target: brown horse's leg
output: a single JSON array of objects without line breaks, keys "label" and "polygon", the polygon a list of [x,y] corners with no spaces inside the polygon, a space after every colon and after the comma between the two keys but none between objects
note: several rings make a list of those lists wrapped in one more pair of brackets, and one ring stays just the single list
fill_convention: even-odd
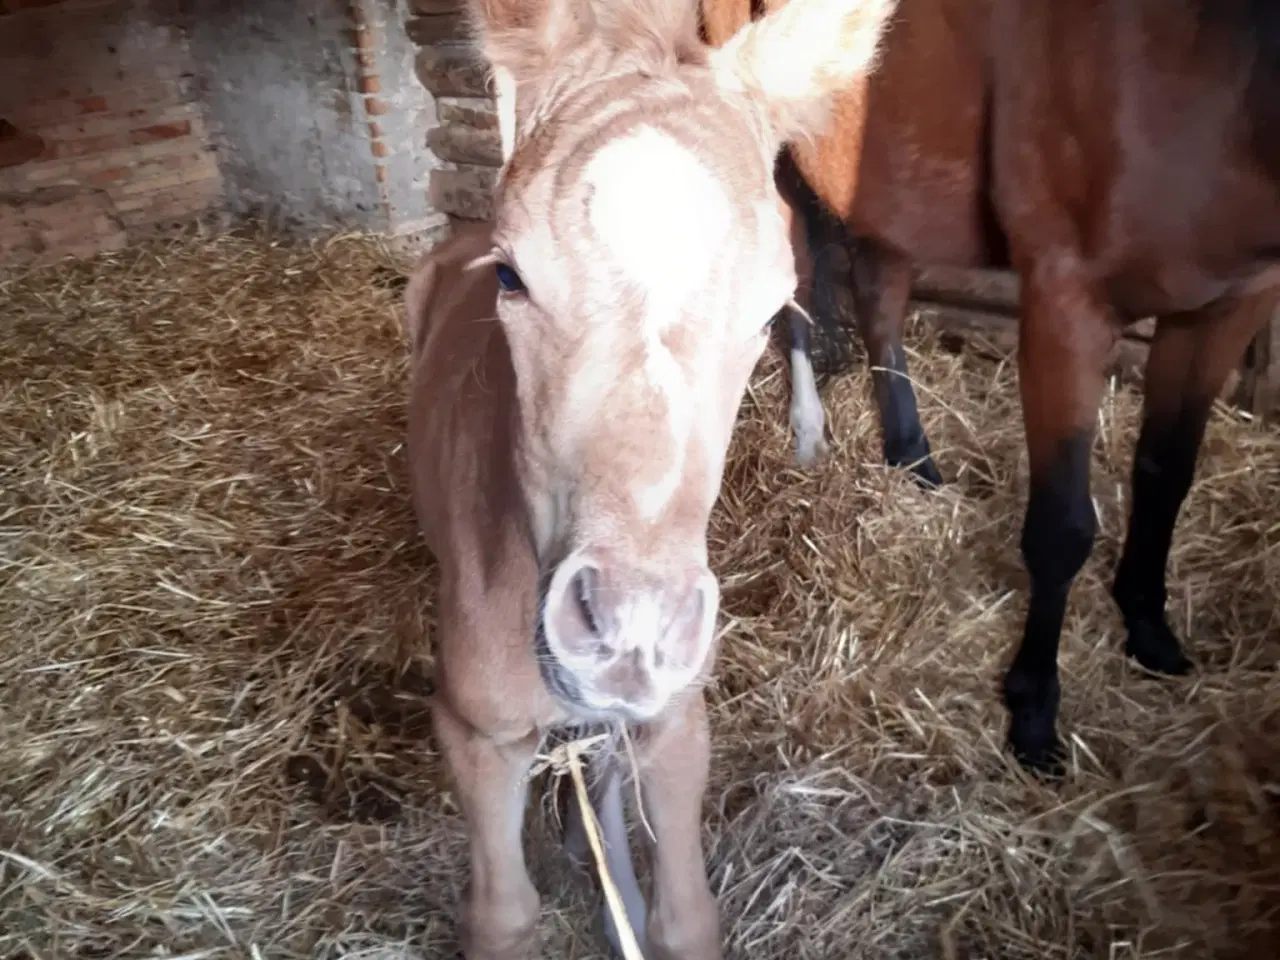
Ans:
[{"label": "brown horse's leg", "polygon": [[1270,314],[1272,299],[1265,297],[1248,300],[1227,311],[1162,318],[1157,326],[1146,370],[1143,421],[1134,456],[1131,511],[1127,536],[1112,591],[1127,626],[1126,653],[1152,672],[1176,675],[1188,672],[1191,667],[1165,617],[1167,562],[1178,513],[1193,481],[1198,454],[1212,403],[1220,392],[1231,370],[1239,363],[1253,335]]},{"label": "brown horse's leg", "polygon": [[527,792],[526,775],[534,760],[537,744],[536,734],[508,744],[496,741],[475,730],[451,708],[446,698],[438,693],[432,703],[433,729],[456,788],[456,793],[465,818],[470,842],[470,872],[462,915],[460,937],[465,960],[524,960],[530,953],[540,901],[526,869],[521,840]]},{"label": "brown horse's leg", "polygon": [[653,890],[648,922],[649,960],[721,960],[718,908],[710,889],[701,845],[702,801],[707,784],[710,758],[710,736],[704,698],[699,689],[652,727],[639,749],[641,787],[646,816],[654,837]]},{"label": "brown horse's leg", "polygon": [[[943,479],[932,457],[929,444],[919,417],[915,393],[909,377],[902,339],[911,278],[910,263],[905,257],[882,246],[862,240],[848,246],[859,330],[873,368],[873,386],[881,424],[885,459],[893,467],[908,467],[915,478],[926,487],[942,486]],[[815,268],[815,285],[825,282],[822,271]]]},{"label": "brown horse's leg", "polygon": [[1004,681],[1005,702],[1011,714],[1008,739],[1019,762],[1030,768],[1054,772],[1060,767],[1061,747],[1055,729],[1059,701],[1058,648],[1071,583],[1092,550],[1097,525],[1090,494],[1090,453],[1108,354],[1115,337],[1107,308],[1079,279],[1041,270],[1025,283],[1022,321],[1019,342],[1019,379],[1030,466],[1030,490],[1021,539],[1022,556],[1030,578],[1030,596],[1023,637]]}]

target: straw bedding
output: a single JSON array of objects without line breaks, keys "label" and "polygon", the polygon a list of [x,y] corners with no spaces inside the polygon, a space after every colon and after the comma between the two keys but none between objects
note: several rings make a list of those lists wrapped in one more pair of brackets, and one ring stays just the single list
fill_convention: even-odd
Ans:
[{"label": "straw bedding", "polygon": [[[190,236],[82,262],[0,277],[0,957],[450,957],[464,854],[460,820],[432,745],[425,706],[432,633],[432,569],[411,517],[402,451],[404,374],[396,263],[374,240],[347,235],[300,247],[257,236]],[[1280,681],[1276,680],[1280,438],[1224,409],[1215,413],[1172,563],[1172,609],[1200,670],[1186,681],[1148,679],[1119,655],[1120,626],[1106,591],[1121,536],[1138,396],[1118,387],[1106,399],[1094,461],[1099,547],[1077,584],[1063,640],[1063,728],[1072,754],[1066,782],[1042,786],[1005,758],[997,682],[1019,628],[1026,592],[1016,544],[1026,483],[1013,367],[970,348],[955,353],[918,328],[909,345],[925,423],[950,486],[931,495],[882,465],[864,366],[829,386],[834,458],[811,474],[791,467],[784,369],[769,358],[747,397],[713,527],[714,565],[724,578],[725,635],[712,702],[717,749],[705,820],[708,853],[730,958],[1117,958],[1274,956],[1280,939]],[[565,865],[544,802],[531,813],[530,864],[546,899],[540,935],[548,957],[601,957],[591,885]]]}]

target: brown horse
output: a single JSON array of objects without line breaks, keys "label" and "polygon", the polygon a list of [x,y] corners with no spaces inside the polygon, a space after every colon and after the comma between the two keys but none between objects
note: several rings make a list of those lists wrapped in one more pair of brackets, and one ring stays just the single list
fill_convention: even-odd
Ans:
[{"label": "brown horse", "polygon": [[1165,616],[1167,563],[1176,518],[1191,484],[1209,409],[1269,312],[1280,285],[1280,273],[1265,261],[1280,250],[1280,4],[1266,0],[997,0],[992,27],[994,54],[992,147],[995,201],[1023,287],[1018,369],[1032,479],[1021,544],[1032,587],[1024,637],[1004,681],[1011,717],[1010,740],[1019,757],[1034,767],[1057,763],[1061,749],[1054,729],[1060,692],[1056,654],[1070,585],[1092,549],[1096,528],[1089,478],[1090,455],[1107,357],[1123,324],[1154,314],[1157,323],[1146,371],[1143,421],[1135,449],[1129,527],[1112,591],[1127,628],[1125,651],[1150,671],[1180,675],[1191,668]]},{"label": "brown horse", "polygon": [[[1180,675],[1191,667],[1165,617],[1167,561],[1176,518],[1191,482],[1210,405],[1268,314],[1280,282],[1266,258],[1280,250],[1280,2],[1254,0],[901,0],[898,17],[886,33],[881,69],[844,94],[829,134],[791,151],[808,189],[860,239],[853,256],[859,323],[874,363],[893,370],[909,283],[907,259],[999,265],[1005,245],[1023,283],[1019,370],[1032,481],[1021,546],[1032,585],[1024,635],[1004,681],[1011,744],[1020,762],[1038,769],[1059,767],[1057,648],[1071,583],[1092,549],[1096,527],[1089,486],[1089,458],[1107,358],[1122,326],[1148,315],[1158,319],[1146,373],[1144,420],[1135,452],[1131,517],[1112,593],[1126,622],[1126,652],[1151,671]],[[876,384],[889,459],[926,452],[909,387],[887,377]],[[746,0],[704,0],[705,27],[713,43],[746,14]],[[818,292],[825,280],[820,250],[815,252],[815,315],[827,322]],[[812,238],[833,235],[801,201]]]},{"label": "brown horse", "polygon": [[[1001,264],[1005,255],[988,199],[985,142],[989,0],[903,0],[885,38],[879,68],[840,93],[827,135],[795,144],[780,163],[779,182],[784,195],[800,213],[807,234],[813,282],[808,304],[831,353],[830,373],[839,366],[845,316],[838,304],[841,290],[853,288],[856,324],[870,361],[887,463],[908,468],[927,486],[942,483],[919,418],[902,340],[913,260],[968,266]],[[704,29],[709,42],[718,46],[755,13],[751,0],[702,0]],[[792,354],[809,355],[809,328],[792,323]],[[792,410],[803,402],[804,366],[793,359],[793,372],[801,371]],[[764,8],[779,8],[786,0],[764,0]]]},{"label": "brown horse", "polygon": [[467,960],[514,960],[528,955],[539,904],[520,847],[527,782],[542,737],[558,728],[600,723],[635,727],[641,792],[655,844],[652,912],[645,908],[627,853],[618,765],[606,757],[594,798],[632,925],[648,942],[650,960],[719,960],[718,916],[702,860],[700,823],[711,746],[702,689],[715,660],[719,585],[708,564],[707,531],[738,409],[774,319],[795,296],[797,279],[790,235],[773,177],[773,162],[783,142],[821,132],[833,93],[871,68],[893,0],[798,0],[712,52],[698,38],[691,0],[474,0],[471,11],[494,77],[503,156],[494,223],[461,232],[427,255],[404,292],[412,363],[408,445],[414,502],[421,529],[441,568],[434,730],[467,822],[472,860],[461,934]]}]

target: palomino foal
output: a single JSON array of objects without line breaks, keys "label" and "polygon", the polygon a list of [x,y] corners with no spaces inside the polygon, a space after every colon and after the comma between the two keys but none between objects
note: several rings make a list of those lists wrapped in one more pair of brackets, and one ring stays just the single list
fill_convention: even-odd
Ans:
[{"label": "palomino foal", "polygon": [[710,960],[721,956],[717,913],[702,861],[700,815],[709,762],[709,734],[701,686],[713,664],[719,589],[707,561],[706,533],[736,413],[772,320],[796,292],[795,265],[771,170],[782,142],[820,131],[828,94],[870,68],[893,0],[798,0],[711,52],[699,39],[692,0],[595,3],[590,0],[482,0],[472,10],[495,81],[504,154],[493,225],[462,230],[423,260],[405,293],[412,371],[408,442],[416,512],[441,569],[435,732],[470,830],[471,875],[462,915],[461,941],[468,960],[513,960],[527,955],[539,905],[520,849],[527,777],[543,734],[559,726],[616,721],[635,726],[640,785],[655,843],[653,909],[647,912],[630,869],[616,770],[605,770],[595,797],[632,922],[654,959]]}]

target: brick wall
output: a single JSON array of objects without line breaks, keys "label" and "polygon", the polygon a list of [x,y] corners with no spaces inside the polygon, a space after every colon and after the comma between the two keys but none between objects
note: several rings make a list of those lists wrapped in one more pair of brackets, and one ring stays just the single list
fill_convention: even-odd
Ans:
[{"label": "brick wall", "polygon": [[437,121],[436,102],[415,79],[415,44],[406,25],[418,22],[412,0],[53,0],[0,0],[0,263],[42,261],[119,247],[145,234],[207,213],[232,220],[261,217],[277,227],[308,233],[343,227],[380,231],[412,247],[430,243],[447,229],[447,219],[428,200],[428,178],[441,164],[426,142]]},{"label": "brick wall", "polygon": [[202,114],[191,93],[191,61],[182,32],[173,25],[172,10],[162,3],[143,0],[0,0],[0,262],[39,260],[121,246],[130,239],[205,212],[217,204],[221,185],[216,159],[208,144]]},{"label": "brick wall", "polygon": [[439,124],[427,134],[427,142],[441,164],[431,175],[428,193],[432,205],[453,219],[482,220],[492,216],[491,195],[501,163],[501,149],[493,101],[487,86],[487,67],[471,47],[462,14],[463,0],[410,0],[415,17],[407,23],[408,35],[420,45],[415,67],[421,84],[435,97]]}]

